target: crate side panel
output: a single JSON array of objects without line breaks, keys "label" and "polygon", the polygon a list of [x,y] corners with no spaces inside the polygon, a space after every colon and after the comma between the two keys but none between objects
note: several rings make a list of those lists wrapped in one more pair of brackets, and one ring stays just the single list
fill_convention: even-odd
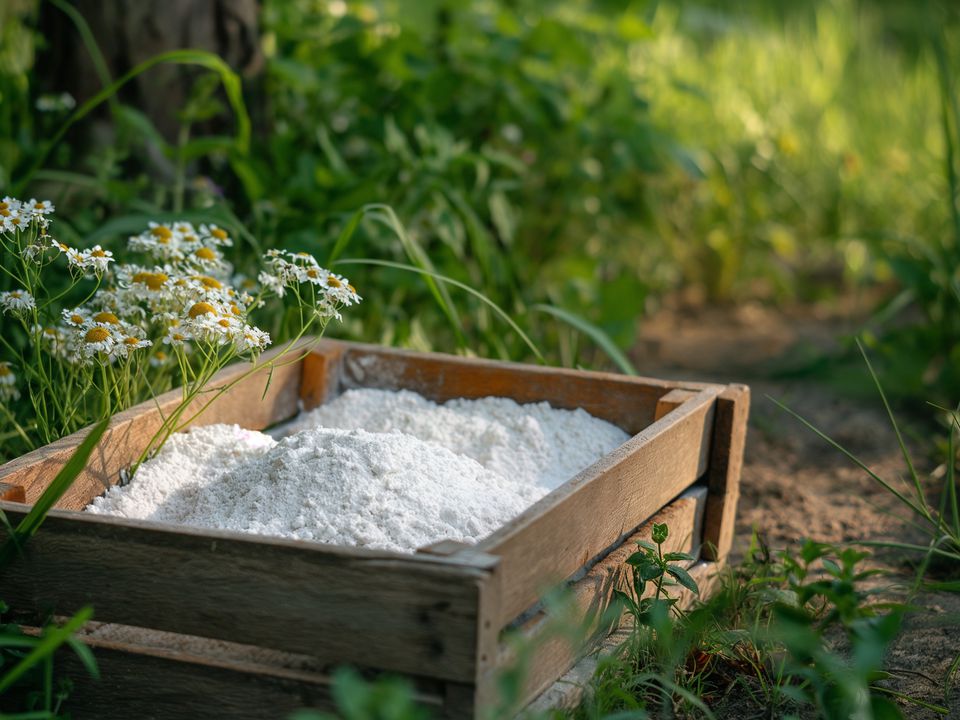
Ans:
[{"label": "crate side panel", "polygon": [[[116,415],[91,456],[87,466],[57,504],[58,508],[79,510],[119,479],[119,471],[134,462],[162,423],[161,412],[167,414],[180,403],[180,390],[175,390]],[[299,361],[277,366],[271,374],[266,368],[242,380],[226,394],[215,401],[195,421],[200,424],[235,423],[251,429],[261,429],[296,414],[298,405],[301,366]],[[56,474],[62,468],[89,431],[85,429],[13,460],[0,467],[0,482],[23,487],[27,504],[34,503]],[[243,376],[250,368],[250,364],[238,364],[225,369],[210,382],[212,387],[226,385]],[[196,401],[183,417],[189,418],[203,406]]]},{"label": "crate side panel", "polygon": [[[228,533],[175,531],[83,514],[55,512],[18,558],[0,574],[5,600],[16,611],[69,614],[90,603],[95,608],[97,620],[249,644],[317,656],[336,662],[471,682],[475,674],[479,592],[490,571],[461,566],[442,558],[408,557],[398,554],[326,549],[292,541],[234,538]],[[25,514],[12,504],[2,504],[14,525]]]},{"label": "crate side panel", "polygon": [[658,399],[679,385],[662,381],[612,374],[543,367],[442,355],[392,351],[371,347],[351,346],[344,357],[342,381],[346,387],[370,387],[384,389],[409,389],[437,402],[453,398],[510,397],[521,403],[546,401],[555,407],[569,409],[581,408],[593,415],[610,421],[633,435],[653,422]]},{"label": "crate side panel", "polygon": [[706,510],[705,539],[705,557],[717,561],[724,561],[732,545],[735,529],[735,519],[745,447],[750,404],[750,389],[744,385],[731,385],[718,397],[717,412],[708,477],[710,495]]},{"label": "crate side panel", "polygon": [[100,720],[194,720],[198,718],[230,718],[234,720],[261,720],[266,717],[284,718],[299,708],[333,709],[329,683],[291,674],[269,674],[185,659],[171,654],[149,654],[130,649],[95,644],[92,648],[100,670],[100,679],[93,680],[70,650],[62,650],[57,654],[55,670],[73,680],[73,688],[62,709],[78,720],[93,718]]},{"label": "crate side panel", "polygon": [[[698,486],[689,490],[655,515],[621,545],[593,567],[584,578],[572,585],[564,612],[586,623],[581,642],[572,643],[567,628],[558,627],[545,612],[540,614],[517,629],[523,642],[532,650],[527,658],[521,704],[525,704],[540,694],[594,647],[619,624],[619,618],[610,617],[613,589],[620,587],[626,559],[637,550],[636,540],[650,540],[653,523],[667,523],[671,533],[664,547],[667,552],[684,551],[696,557],[700,551],[707,488]],[[503,644],[497,661],[500,670],[517,662],[513,644]]]},{"label": "crate side panel", "polygon": [[698,396],[673,411],[596,464],[544,498],[518,518],[480,543],[479,549],[500,557],[503,588],[500,620],[502,627],[535,602],[544,590],[569,577],[583,565],[636,528],[697,480],[706,470],[705,461],[712,434],[715,392],[703,390]]}]

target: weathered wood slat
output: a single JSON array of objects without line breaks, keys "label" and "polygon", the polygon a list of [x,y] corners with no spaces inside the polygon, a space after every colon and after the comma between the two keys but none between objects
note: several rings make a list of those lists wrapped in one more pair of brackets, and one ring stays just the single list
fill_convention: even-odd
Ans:
[{"label": "weathered wood slat", "polygon": [[301,402],[304,410],[310,410],[334,398],[340,391],[343,357],[347,352],[347,345],[341,342],[324,340],[317,344],[316,349],[304,358],[300,394]]},{"label": "weathered wood slat", "polygon": [[[285,718],[300,708],[334,710],[329,677],[323,674],[235,661],[227,662],[186,653],[94,639],[86,641],[93,651],[100,669],[101,679],[92,682],[72,651],[63,648],[57,655],[57,672],[71,677],[76,683],[63,708],[78,719],[125,720],[136,718],[147,720],[194,720],[198,718],[229,718],[233,720],[262,720],[266,718]],[[418,703],[435,711],[441,709],[443,684],[433,683],[434,688],[416,691],[415,697]]]},{"label": "weathered wood slat", "polygon": [[[588,685],[598,666],[598,661],[607,655],[614,653],[629,638],[630,627],[625,623],[620,629],[607,637],[593,653],[587,655],[568,671],[562,675],[543,693],[528,705],[521,716],[539,716],[557,709],[574,709],[580,704]],[[701,561],[689,568],[688,572],[700,587],[701,595],[707,596],[716,579],[719,564]],[[692,595],[686,591],[681,595],[680,606],[686,608],[691,604]]]},{"label": "weathered wood slat", "polygon": [[[233,533],[175,527],[56,510],[26,547],[25,552],[0,574],[4,600],[15,610],[69,614],[92,603],[98,620],[249,644],[321,657],[336,662],[471,682],[476,672],[480,592],[491,571],[452,562],[445,558],[367,551],[261,537],[242,538]],[[27,510],[25,506],[2,502],[1,506],[14,526]]]},{"label": "weathered wood slat", "polygon": [[734,536],[736,508],[739,496],[739,486],[744,454],[750,403],[750,389],[744,385],[730,385],[721,394],[718,399],[708,477],[709,495],[706,511],[704,534],[704,555],[706,559],[723,562],[730,550]]},{"label": "weathered wood slat", "polygon": [[723,387],[694,383],[680,383],[600,372],[592,372],[459,357],[434,353],[419,353],[380,348],[375,346],[351,345],[343,357],[341,381],[345,387],[372,387],[386,389],[410,389],[434,401],[444,401],[451,398],[510,397],[521,403],[548,401],[554,407],[570,409],[581,408],[593,415],[608,420],[634,435],[653,421],[658,400],[672,390],[679,388],[698,390]]},{"label": "weathered wood slat", "polygon": [[[116,415],[91,457],[87,466],[57,504],[59,508],[80,510],[108,487],[119,480],[119,471],[134,462],[162,423],[162,417],[176,407],[181,399],[180,390],[174,390]],[[220,422],[239,424],[250,429],[261,429],[297,413],[300,384],[301,361],[291,362],[304,353],[292,349],[290,357],[283,359],[273,371],[266,397],[263,392],[271,373],[265,369],[240,382],[225,395],[214,402],[199,419],[202,425]],[[49,482],[63,466],[86,435],[86,428],[0,466],[0,482],[24,488],[26,502],[32,504],[38,499]],[[227,367],[212,380],[211,388],[226,385],[251,369],[250,364],[242,363]],[[202,395],[183,417],[188,418],[207,402]],[[279,348],[261,356],[261,362],[268,361],[283,349]]]},{"label": "weathered wood slat", "polygon": [[535,602],[543,591],[570,576],[582,565],[631,532],[694,482],[706,471],[705,461],[712,435],[713,413],[717,390],[707,389],[645,429],[619,448],[544,498],[517,518],[479,544],[481,551],[502,557],[503,593],[500,622],[502,627]]},{"label": "weathered wood slat", "polygon": [[[707,490],[701,485],[689,490],[651,518],[620,546],[591,568],[587,575],[572,586],[568,599],[570,616],[589,621],[584,628],[583,644],[572,645],[568,636],[569,628],[562,632],[552,623],[548,611],[541,612],[515,631],[532,650],[528,658],[521,704],[525,704],[537,696],[600,642],[615,626],[609,624],[613,619],[603,614],[608,610],[614,589],[619,587],[627,558],[637,550],[636,540],[650,540],[653,523],[668,523],[670,535],[664,547],[667,552],[682,551],[697,556],[700,549]],[[501,646],[498,665],[501,669],[515,662],[514,644],[508,643]],[[480,681],[491,683],[494,679],[488,676]]]},{"label": "weathered wood slat", "polygon": [[25,494],[23,486],[9,484],[0,482],[0,500],[4,501],[21,503],[25,502]]},{"label": "weathered wood slat", "polygon": [[[56,656],[57,675],[71,678],[75,683],[63,709],[74,718],[104,720],[194,720],[198,718],[230,718],[234,720],[261,720],[266,717],[284,718],[297,709],[305,708],[333,709],[329,678],[322,675],[257,665],[218,661],[185,653],[93,639],[86,641],[95,655],[101,676],[99,680],[92,680],[71,649],[61,649]],[[425,695],[419,699],[425,704],[436,704],[438,700]]]},{"label": "weathered wood slat", "polygon": [[681,406],[696,395],[696,391],[681,389],[675,389],[658,399],[655,410],[654,420],[659,420],[673,410]]}]

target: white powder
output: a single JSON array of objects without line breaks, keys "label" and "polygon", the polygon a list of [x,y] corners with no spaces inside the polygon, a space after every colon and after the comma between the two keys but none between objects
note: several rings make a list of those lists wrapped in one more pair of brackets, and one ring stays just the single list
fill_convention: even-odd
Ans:
[{"label": "white powder", "polygon": [[622,430],[583,411],[554,410],[546,403],[520,405],[510,399],[452,400],[440,406],[408,391],[363,390],[352,390],[274,432],[280,442],[265,434],[227,425],[206,426],[173,437],[156,457],[142,465],[130,486],[112,488],[86,508],[90,512],[317,541],[334,544],[409,551],[441,539],[478,542],[547,493],[625,441],[628,436]]}]

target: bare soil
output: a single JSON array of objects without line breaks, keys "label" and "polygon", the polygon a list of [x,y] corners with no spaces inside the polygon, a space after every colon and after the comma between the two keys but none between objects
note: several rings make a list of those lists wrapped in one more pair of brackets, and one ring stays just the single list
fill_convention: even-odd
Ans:
[{"label": "bare soil", "polygon": [[[811,380],[771,380],[770,368],[781,367],[785,357],[812,349],[833,353],[840,337],[857,331],[860,319],[850,306],[775,311],[756,304],[733,308],[688,308],[678,305],[663,310],[645,322],[632,359],[643,375],[710,381],[741,382],[751,385],[753,400],[740,499],[733,562],[745,552],[755,528],[774,549],[794,546],[805,538],[834,543],[885,540],[916,542],[921,536],[902,521],[908,513],[888,491],[768,399],[777,398],[840,443],[896,488],[908,491],[906,466],[879,398],[871,402],[842,397],[837,390]],[[893,676],[887,687],[930,703],[949,706],[949,717],[960,718],[960,677],[954,675],[951,690],[946,677],[951,663],[960,653],[960,593],[925,593],[913,599],[923,609],[909,616],[903,632],[889,652],[884,666]],[[879,548],[872,562],[893,573],[883,581],[900,587],[889,595],[898,598],[914,579],[911,555]],[[931,497],[935,495],[937,459],[929,442],[911,442],[911,450]],[[903,704],[904,715],[913,718],[945,717],[915,705]],[[922,418],[905,418],[921,438],[933,434]]]}]

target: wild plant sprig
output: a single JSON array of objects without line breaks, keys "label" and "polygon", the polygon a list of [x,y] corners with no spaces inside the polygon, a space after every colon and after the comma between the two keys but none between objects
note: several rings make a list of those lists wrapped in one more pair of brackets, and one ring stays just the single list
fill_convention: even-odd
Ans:
[{"label": "wild plant sprig", "polygon": [[[147,264],[115,263],[112,252],[99,246],[79,251],[48,236],[50,204],[4,198],[2,210],[19,218],[13,230],[5,229],[0,238],[6,253],[0,266],[19,283],[12,291],[0,293],[0,310],[18,323],[26,340],[22,347],[0,335],[0,354],[12,359],[0,362],[0,401],[7,403],[0,415],[0,430],[11,424],[13,434],[27,440],[27,450],[73,431],[99,417],[111,415],[176,384],[181,386],[180,404],[163,416],[161,426],[146,446],[135,467],[234,385],[209,387],[218,372],[233,361],[248,359],[252,367],[240,379],[284,361],[287,351],[274,355],[269,362],[258,363],[259,354],[271,343],[270,335],[253,325],[250,315],[267,303],[279,301],[292,306],[298,322],[294,342],[310,333],[319,336],[331,319],[340,319],[340,310],[361,300],[346,278],[326,270],[309,254],[272,250],[267,253],[257,282],[235,275],[223,252],[233,242],[226,230],[213,225],[151,222],[145,231],[128,239],[130,251],[148,256]],[[10,403],[20,397],[20,388],[25,388],[37,420],[36,438],[26,433]],[[44,271],[65,257],[69,278],[50,293]],[[68,297],[84,297],[76,306],[59,307]],[[22,373],[22,380],[13,372],[14,364]]]}]

